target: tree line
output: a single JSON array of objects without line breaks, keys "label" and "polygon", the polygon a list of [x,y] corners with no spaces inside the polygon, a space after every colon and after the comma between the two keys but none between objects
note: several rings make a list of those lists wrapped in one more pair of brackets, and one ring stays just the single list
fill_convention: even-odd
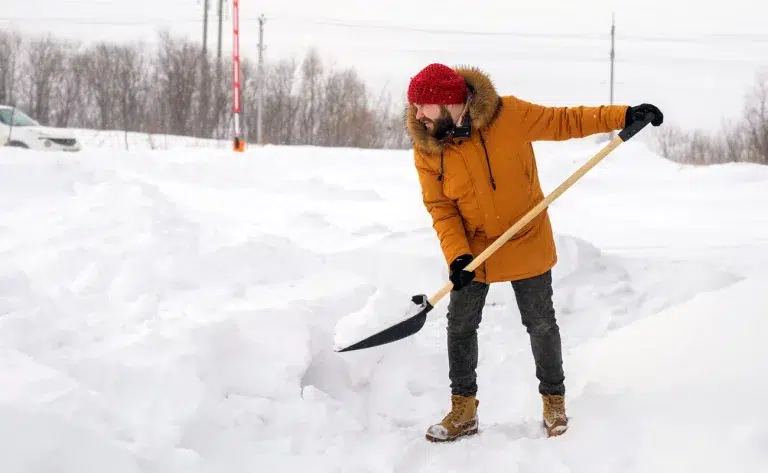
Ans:
[{"label": "tree line", "polygon": [[[48,35],[26,37],[15,31],[0,30],[0,104],[14,105],[45,125],[186,136],[201,138],[227,139],[232,136],[232,58],[218,60],[203,53],[202,45],[161,31],[155,44],[102,42],[85,44]],[[353,68],[337,69],[326,65],[316,50],[311,50],[301,60],[289,59],[264,63],[263,134],[265,143],[288,145],[308,145],[371,148],[410,148],[403,121],[403,104],[384,92],[374,94]],[[243,131],[249,140],[256,141],[257,67],[251,58],[241,58]]]},{"label": "tree line", "polygon": [[658,131],[656,145],[659,154],[669,159],[680,163],[702,165],[736,162],[746,162],[762,164],[768,164],[768,74],[758,77],[753,88],[746,94],[742,114],[739,119],[722,125],[720,132],[715,134],[699,130],[684,130],[678,127],[663,125]]},{"label": "tree line", "polygon": [[[231,58],[216,59],[205,54],[198,43],[160,31],[155,44],[102,42],[85,44],[52,36],[24,36],[17,32],[0,29],[0,104],[15,105],[45,125],[222,139],[231,138],[233,129],[231,73]],[[310,50],[303,58],[264,62],[263,135],[266,144],[336,146],[368,148],[407,148],[411,145],[403,121],[404,101],[396,101],[385,92],[374,94],[353,68],[337,69],[325,64],[317,50]],[[768,74],[759,79],[746,99],[742,118],[724,126],[718,135],[666,125],[655,131],[657,152],[670,160],[691,164],[712,164],[728,162],[750,162],[768,164],[768,79]],[[256,141],[257,67],[252,58],[241,58],[242,82],[243,131],[248,141]]]}]

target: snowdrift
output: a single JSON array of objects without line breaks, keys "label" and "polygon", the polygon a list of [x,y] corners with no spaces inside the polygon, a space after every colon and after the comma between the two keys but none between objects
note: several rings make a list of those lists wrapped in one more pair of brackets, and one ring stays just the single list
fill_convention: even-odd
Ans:
[{"label": "snowdrift", "polygon": [[[759,471],[768,467],[766,417],[756,402],[768,396],[762,369],[766,353],[760,342],[765,332],[765,213],[761,210],[768,172],[757,167],[682,168],[650,155],[644,147],[627,143],[562,197],[551,209],[560,260],[555,269],[555,302],[564,345],[572,431],[550,442],[542,437],[533,361],[511,287],[496,284],[489,293],[480,334],[481,435],[446,446],[424,443],[424,428],[441,418],[449,404],[443,300],[418,335],[384,347],[343,354],[332,352],[334,328],[341,318],[362,308],[378,293],[380,310],[396,310],[415,293],[430,293],[445,284],[445,266],[420,195],[409,152],[267,147],[240,154],[210,148],[138,152],[104,148],[71,155],[5,150],[0,155],[0,383],[1,472],[188,473],[275,471],[354,472],[498,471],[502,466],[520,471],[726,471],[727,466]],[[600,148],[591,142],[540,146],[539,163],[546,192]]]},{"label": "snowdrift", "polygon": [[604,338],[579,347],[571,356],[571,371],[579,374],[572,377],[571,414],[578,425],[573,438],[558,447],[563,455],[584,455],[587,447],[594,453],[592,471],[694,471],[698,472],[763,471],[768,465],[768,418],[759,404],[768,397],[768,379],[765,375],[765,361],[768,357],[768,346],[763,342],[768,331],[766,277],[751,277],[722,290],[702,292],[689,301],[652,315]]}]

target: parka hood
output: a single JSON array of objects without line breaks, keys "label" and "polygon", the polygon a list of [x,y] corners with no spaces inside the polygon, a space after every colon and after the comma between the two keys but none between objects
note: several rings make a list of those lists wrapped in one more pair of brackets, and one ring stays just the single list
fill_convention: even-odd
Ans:
[{"label": "parka hood", "polygon": [[[468,112],[472,122],[472,130],[482,130],[488,127],[496,118],[501,108],[502,101],[489,76],[477,68],[470,66],[459,66],[454,68],[457,74],[464,78],[470,91],[470,100]],[[406,126],[414,147],[425,154],[439,154],[445,144],[431,136],[429,131],[423,123],[416,119],[416,107],[409,103],[406,110]]]}]

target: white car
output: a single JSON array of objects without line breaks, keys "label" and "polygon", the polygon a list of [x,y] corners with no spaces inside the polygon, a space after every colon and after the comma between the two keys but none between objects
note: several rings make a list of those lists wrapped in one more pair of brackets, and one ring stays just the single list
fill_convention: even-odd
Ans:
[{"label": "white car", "polygon": [[63,128],[48,127],[42,126],[36,121],[18,109],[10,106],[0,105],[0,146],[9,146],[40,150],[65,151],[78,151],[82,148],[81,144],[70,130]]}]

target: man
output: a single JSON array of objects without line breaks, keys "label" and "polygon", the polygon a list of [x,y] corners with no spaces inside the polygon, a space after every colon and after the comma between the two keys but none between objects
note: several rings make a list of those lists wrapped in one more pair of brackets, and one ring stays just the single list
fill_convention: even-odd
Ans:
[{"label": "man", "polygon": [[564,140],[619,130],[652,111],[656,117],[651,124],[659,127],[664,117],[654,105],[579,107],[545,107],[510,96],[499,96],[488,76],[473,67],[451,68],[441,64],[431,64],[418,73],[409,83],[406,125],[414,146],[414,159],[426,208],[431,216],[453,284],[447,312],[447,340],[452,409],[440,423],[430,426],[425,435],[429,441],[446,441],[476,433],[478,428],[476,371],[478,356],[477,332],[490,283],[510,281],[530,340],[543,407],[543,423],[549,436],[561,435],[568,427],[564,401],[565,391],[560,335],[553,306],[551,269],[557,261],[552,227],[546,210],[542,212],[472,272],[463,269],[506,230],[544,198],[531,143],[542,140]]}]

